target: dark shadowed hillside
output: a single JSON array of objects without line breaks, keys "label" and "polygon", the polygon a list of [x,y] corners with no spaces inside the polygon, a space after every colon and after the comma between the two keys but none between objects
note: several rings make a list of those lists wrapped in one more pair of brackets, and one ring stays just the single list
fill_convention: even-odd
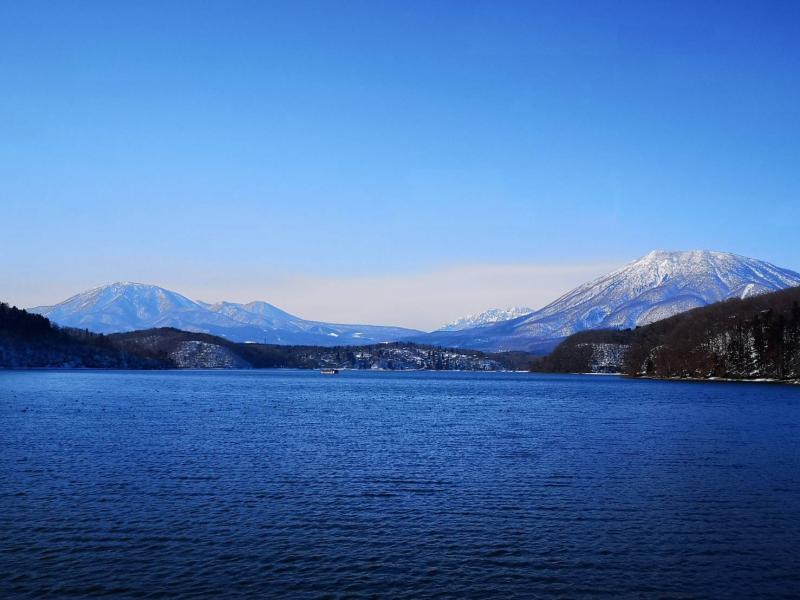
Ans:
[{"label": "dark shadowed hillside", "polygon": [[729,300],[693,310],[634,330],[584,332],[569,337],[550,355],[536,366],[536,370],[563,372],[621,372],[631,375],[665,377],[755,379],[766,378],[785,380],[800,379],[800,287],[749,298]]},{"label": "dark shadowed hillside", "polygon": [[46,318],[0,302],[0,367],[11,368],[63,367],[102,368],[162,368],[169,365],[154,357],[146,357],[126,352],[118,347],[105,336],[91,333],[82,330],[63,328],[54,325]]},{"label": "dark shadowed hillside", "polygon": [[517,352],[492,354],[469,350],[457,350],[400,342],[359,346],[324,347],[320,346],[292,346],[265,344],[240,344],[206,334],[189,332],[168,328],[109,335],[114,344],[138,355],[156,360],[165,360],[180,368],[336,368],[404,370],[411,369],[446,370],[527,370],[530,366],[533,357],[526,353]]},{"label": "dark shadowed hillside", "polygon": [[616,373],[622,370],[620,354],[626,350],[632,339],[634,331],[630,330],[590,330],[574,334],[556,347],[553,352],[534,365],[534,370],[549,372],[580,373]]}]

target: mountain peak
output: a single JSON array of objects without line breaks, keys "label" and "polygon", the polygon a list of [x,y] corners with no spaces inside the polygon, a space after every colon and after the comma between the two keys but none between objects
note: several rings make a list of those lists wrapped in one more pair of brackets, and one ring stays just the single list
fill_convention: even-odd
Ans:
[{"label": "mountain peak", "polygon": [[181,295],[156,285],[129,281],[118,281],[112,283],[99,286],[76,295],[75,297],[88,296],[93,294],[112,293],[131,295],[132,294],[160,294],[165,295],[167,294],[179,296]]},{"label": "mountain peak", "polygon": [[704,249],[684,250],[669,250],[657,249],[650,252],[644,256],[632,262],[635,263],[648,263],[666,260],[672,262],[688,262],[702,260],[710,260],[719,259],[724,257],[737,258],[745,258],[735,254]]},{"label": "mountain peak", "polygon": [[706,250],[673,251],[656,250],[616,270],[577,287],[543,308],[528,315],[482,327],[471,333],[469,329],[458,331],[439,331],[436,339],[420,339],[424,342],[486,350],[545,350],[553,348],[559,340],[579,331],[590,329],[624,329],[648,324],[688,310],[730,298],[743,298],[800,285],[800,273],[778,267],[770,263],[730,253]]},{"label": "mountain peak", "polygon": [[110,284],[104,285],[94,289],[114,288],[147,289],[165,289],[152,284],[146,284],[138,282],[128,281],[118,281]]},{"label": "mountain peak", "polygon": [[48,317],[58,325],[87,329],[100,333],[112,333],[163,327],[173,327],[189,331],[208,333],[225,337],[233,341],[252,341],[282,344],[329,345],[356,343],[360,344],[393,341],[419,334],[419,331],[395,327],[331,324],[301,319],[261,300],[242,304],[223,301],[212,304],[192,300],[176,292],[154,285],[125,281],[119,281],[77,294],[56,305],[36,307],[30,310]]},{"label": "mountain peak", "polygon": [[585,329],[606,328],[624,328],[647,324],[690,309],[734,297],[744,297],[800,285],[800,274],[762,261],[730,253],[707,250],[673,251],[657,250],[607,275],[598,278],[571,291],[533,315],[527,322],[529,329],[560,337]]}]

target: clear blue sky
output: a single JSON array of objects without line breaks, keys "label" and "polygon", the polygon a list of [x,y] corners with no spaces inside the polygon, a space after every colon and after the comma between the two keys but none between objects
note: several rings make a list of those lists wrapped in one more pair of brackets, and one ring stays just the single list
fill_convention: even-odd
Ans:
[{"label": "clear blue sky", "polygon": [[654,249],[708,248],[737,252],[800,270],[800,2],[285,2],[6,2],[0,2],[0,233],[0,296],[23,303],[57,301],[55,289],[119,279],[156,279],[163,285],[179,282],[201,291],[212,273],[229,273],[228,286],[281,273],[321,276],[362,277],[402,275],[455,265],[625,262]]}]

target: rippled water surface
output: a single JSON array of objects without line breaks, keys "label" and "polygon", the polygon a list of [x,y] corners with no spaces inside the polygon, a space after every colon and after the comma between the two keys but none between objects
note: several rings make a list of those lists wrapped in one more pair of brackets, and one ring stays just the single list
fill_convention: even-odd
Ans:
[{"label": "rippled water surface", "polygon": [[127,372],[0,372],[0,596],[218,597],[563,598],[594,597],[800,597],[800,388],[780,385],[667,383],[600,377],[446,373],[343,373],[335,377],[288,371],[131,373]]}]

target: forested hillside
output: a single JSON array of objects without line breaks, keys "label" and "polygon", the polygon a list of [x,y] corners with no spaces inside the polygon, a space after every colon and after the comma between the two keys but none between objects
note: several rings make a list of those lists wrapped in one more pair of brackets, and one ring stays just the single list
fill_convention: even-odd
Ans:
[{"label": "forested hillside", "polygon": [[118,347],[105,336],[91,333],[82,330],[62,328],[54,325],[45,317],[22,310],[0,302],[0,367],[11,368],[51,367],[114,368],[162,368],[170,365],[158,359],[128,353]]},{"label": "forested hillside", "polygon": [[114,344],[131,352],[154,359],[171,361],[176,367],[191,368],[334,368],[406,370],[411,369],[442,370],[527,370],[533,357],[525,353],[487,354],[479,351],[457,350],[400,342],[359,346],[345,346],[333,347],[235,343],[207,334],[187,332],[169,328],[115,334],[108,337]]},{"label": "forested hillside", "polygon": [[[800,380],[800,287],[749,298],[729,300],[693,310],[634,330],[585,332],[569,337],[549,356],[536,366],[536,370],[566,372],[620,372],[637,376],[746,379],[765,378],[784,380]],[[616,361],[604,361],[610,354],[616,356]]]}]

